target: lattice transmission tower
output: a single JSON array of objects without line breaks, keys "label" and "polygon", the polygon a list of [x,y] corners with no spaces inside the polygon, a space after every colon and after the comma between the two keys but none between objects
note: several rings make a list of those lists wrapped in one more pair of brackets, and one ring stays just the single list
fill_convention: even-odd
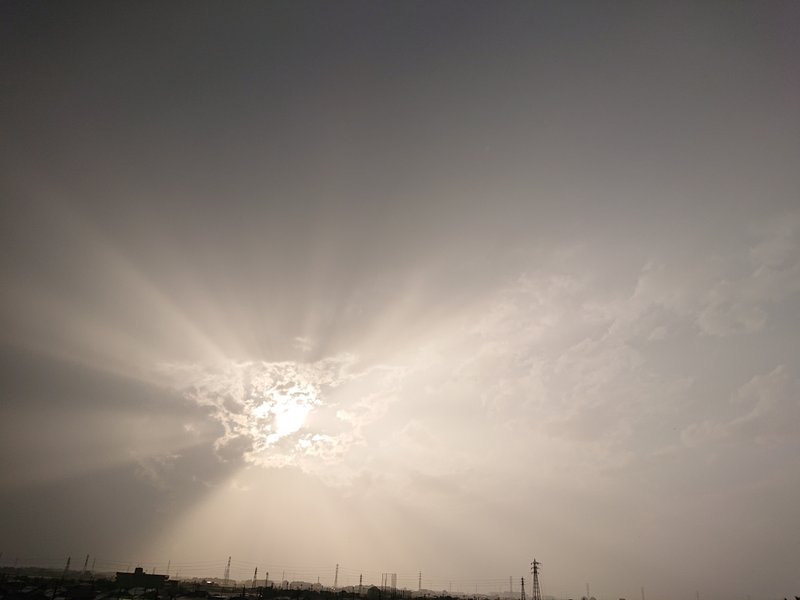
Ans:
[{"label": "lattice transmission tower", "polygon": [[532,584],[531,600],[542,600],[540,585],[539,580],[539,574],[541,563],[535,559],[531,562]]}]

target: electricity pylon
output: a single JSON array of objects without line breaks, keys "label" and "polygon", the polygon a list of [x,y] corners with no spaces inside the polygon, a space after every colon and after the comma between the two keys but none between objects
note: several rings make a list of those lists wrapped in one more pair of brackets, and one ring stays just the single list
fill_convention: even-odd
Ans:
[{"label": "electricity pylon", "polygon": [[542,600],[539,579],[539,570],[542,563],[538,562],[535,558],[531,564],[532,582],[532,600]]}]

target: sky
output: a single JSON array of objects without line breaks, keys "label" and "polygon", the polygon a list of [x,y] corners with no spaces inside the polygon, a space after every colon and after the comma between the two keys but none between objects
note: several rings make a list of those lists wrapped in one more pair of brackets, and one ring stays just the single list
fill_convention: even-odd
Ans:
[{"label": "sky", "polygon": [[540,559],[543,594],[564,597],[628,598],[669,599],[768,599],[800,594],[800,42],[800,5],[792,2],[198,2],[3,2],[0,12],[0,564],[77,564],[87,552],[109,569],[133,565],[220,577],[228,556],[237,579],[259,572],[332,584],[337,563],[340,586],[397,572],[399,584],[465,592],[505,590]]}]

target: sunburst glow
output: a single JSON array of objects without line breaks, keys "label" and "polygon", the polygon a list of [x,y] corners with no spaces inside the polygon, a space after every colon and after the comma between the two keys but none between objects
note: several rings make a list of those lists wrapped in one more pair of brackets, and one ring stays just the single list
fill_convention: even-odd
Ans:
[{"label": "sunburst glow", "polygon": [[313,389],[309,387],[294,386],[286,393],[274,393],[270,398],[255,409],[252,414],[256,418],[265,423],[267,429],[272,431],[266,435],[266,443],[270,445],[287,436],[296,433],[302,428],[307,417],[314,407],[319,401]]},{"label": "sunburst glow", "polygon": [[[313,472],[323,463],[341,460],[351,445],[359,439],[362,426],[380,417],[383,411],[378,408],[388,402],[399,381],[400,370],[387,366],[356,370],[357,358],[346,354],[311,363],[285,362],[230,362],[224,367],[213,368],[196,365],[161,365],[161,376],[167,376],[170,385],[179,389],[198,405],[209,408],[215,420],[223,426],[223,435],[216,440],[217,448],[224,448],[231,444],[242,445],[246,448],[243,455],[246,462],[264,466],[296,465]],[[364,385],[372,391],[372,402],[366,405],[360,400]],[[334,391],[345,386],[353,393],[336,396]],[[309,418],[318,411],[325,413],[315,415],[313,427],[309,425]]]}]

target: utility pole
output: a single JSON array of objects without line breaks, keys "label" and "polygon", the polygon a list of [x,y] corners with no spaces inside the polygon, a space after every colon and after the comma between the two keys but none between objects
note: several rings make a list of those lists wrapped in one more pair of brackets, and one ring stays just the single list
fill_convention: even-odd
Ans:
[{"label": "utility pole", "polygon": [[81,576],[82,578],[87,572],[88,568],[89,554],[87,554],[85,558],[85,560]]},{"label": "utility pole", "polygon": [[421,582],[422,574],[421,570],[418,574],[418,591],[421,591]]},{"label": "utility pole", "polygon": [[362,588],[363,574],[360,574],[359,577],[359,596],[361,596],[362,592]]},{"label": "utility pole", "polygon": [[231,556],[229,556],[227,562],[223,578],[225,587],[228,587],[229,584],[230,574]]},{"label": "utility pole", "polygon": [[513,580],[512,576],[509,576],[509,593],[512,594],[513,594]]},{"label": "utility pole", "polygon": [[334,587],[334,591],[336,591],[338,587],[338,580],[339,564],[337,563],[335,567],[335,572]]},{"label": "utility pole", "polygon": [[167,564],[166,574],[168,578],[169,576],[171,565],[171,560],[172,559],[168,560],[168,566]]},{"label": "utility pole", "polygon": [[266,572],[265,579],[265,590],[268,586],[269,580],[269,572]]},{"label": "utility pole", "polygon": [[252,589],[255,590],[257,583],[257,578],[258,568],[256,565],[254,572],[252,584]]},{"label": "utility pole", "polygon": [[591,597],[590,594],[590,587],[588,581],[586,584],[586,596],[587,600]]},{"label": "utility pole", "polygon": [[645,589],[642,585],[641,590],[641,600],[645,600]]},{"label": "utility pole", "polygon": [[55,585],[53,591],[53,600],[55,599],[58,589],[65,579],[67,574],[69,570],[71,560],[71,556],[68,556],[66,563],[60,582]]}]

